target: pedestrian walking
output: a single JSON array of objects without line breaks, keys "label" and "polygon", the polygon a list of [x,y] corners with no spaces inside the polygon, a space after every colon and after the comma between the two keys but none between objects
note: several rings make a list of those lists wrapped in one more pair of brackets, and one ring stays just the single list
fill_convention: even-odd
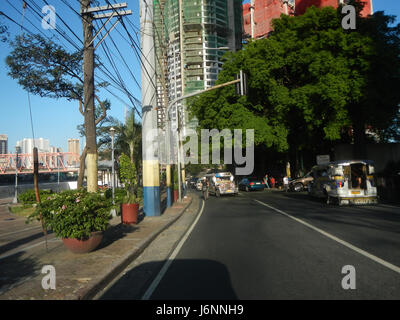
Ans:
[{"label": "pedestrian walking", "polygon": [[268,174],[266,174],[263,180],[264,180],[265,188],[270,188],[268,182]]},{"label": "pedestrian walking", "polygon": [[202,187],[203,199],[206,200],[208,199],[209,191],[209,184],[208,179],[204,179],[203,181],[202,179]]},{"label": "pedestrian walking", "polygon": [[286,192],[288,192],[289,186],[289,179],[287,175],[285,175],[283,179],[283,183],[285,191]]}]

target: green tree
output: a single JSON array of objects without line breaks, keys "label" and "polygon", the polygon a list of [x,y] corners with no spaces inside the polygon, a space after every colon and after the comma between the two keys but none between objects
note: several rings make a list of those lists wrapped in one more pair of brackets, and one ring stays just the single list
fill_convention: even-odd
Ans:
[{"label": "green tree", "polygon": [[395,89],[400,85],[400,65],[399,26],[389,27],[392,18],[377,12],[370,18],[357,18],[357,30],[349,31],[342,28],[341,24],[342,16],[339,10],[328,7],[321,9],[310,7],[304,15],[293,17],[282,15],[280,19],[273,20],[274,32],[266,39],[252,41],[239,52],[226,54],[223,69],[220,73],[216,84],[223,83],[234,79],[234,75],[241,69],[247,73],[249,86],[248,95],[243,97],[236,96],[233,86],[209,92],[191,100],[191,113],[197,117],[202,128],[224,128],[255,129],[255,145],[262,145],[280,152],[287,152],[293,159],[298,151],[313,148],[327,142],[340,140],[343,128],[351,126],[354,131],[354,139],[356,144],[363,146],[362,136],[367,125],[378,130],[386,129],[395,121],[400,100],[400,91]]},{"label": "green tree", "polygon": [[129,157],[123,153],[120,157],[120,177],[121,181],[124,185],[125,189],[127,193],[125,200],[124,198],[124,203],[137,203],[138,190],[137,171],[135,165],[131,161]]},{"label": "green tree", "polygon": [[[85,114],[90,111],[85,109],[83,100],[82,59],[83,59],[81,51],[70,53],[60,46],[52,41],[45,38],[40,35],[29,35],[17,36],[10,44],[13,49],[11,53],[7,56],[6,61],[9,70],[8,75],[17,80],[20,85],[26,90],[33,94],[43,97],[56,98],[54,99],[65,98],[68,100],[77,100],[79,103],[79,108],[80,112],[85,119],[85,128],[98,125],[106,116],[106,107],[96,95],[95,96],[100,111],[94,123],[86,123],[86,119]],[[81,164],[85,162],[87,150],[87,144],[80,158]],[[84,170],[80,170],[78,182],[83,180]],[[107,85],[107,83],[99,83],[96,88],[100,88]]]},{"label": "green tree", "polygon": [[[1,23],[0,24],[0,42],[6,42],[7,40],[7,38],[9,34],[7,30],[8,30],[8,27],[5,25]],[[3,12],[0,12],[0,16],[2,13]]]},{"label": "green tree", "polygon": [[118,154],[124,153],[128,155],[130,160],[135,166],[138,175],[141,167],[142,151],[142,128],[141,123],[136,120],[134,110],[130,110],[127,115],[125,124],[114,119],[113,125],[116,130],[116,136],[115,147]]}]

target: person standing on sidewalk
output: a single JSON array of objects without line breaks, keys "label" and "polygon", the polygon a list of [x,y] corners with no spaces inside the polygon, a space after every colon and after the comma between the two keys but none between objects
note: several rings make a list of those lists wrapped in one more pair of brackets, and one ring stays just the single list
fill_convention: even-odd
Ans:
[{"label": "person standing on sidewalk", "polygon": [[275,184],[276,182],[274,177],[271,177],[270,180],[271,184],[271,188],[275,188]]},{"label": "person standing on sidewalk", "polygon": [[289,179],[287,175],[285,175],[283,179],[283,183],[285,191],[286,192],[288,192],[289,184]]}]

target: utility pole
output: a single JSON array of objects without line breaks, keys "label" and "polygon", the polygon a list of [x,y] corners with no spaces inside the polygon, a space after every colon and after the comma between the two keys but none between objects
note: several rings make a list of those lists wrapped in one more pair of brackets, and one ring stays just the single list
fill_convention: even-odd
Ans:
[{"label": "utility pole", "polygon": [[[177,139],[178,141],[177,146],[178,158],[177,156],[178,164],[178,173],[179,195],[179,201],[183,200],[182,199],[182,193],[183,185],[185,177],[185,172],[184,161],[182,155],[182,147],[181,138],[183,129],[181,124],[185,122],[184,113],[184,106],[183,99],[180,108],[178,104],[176,109],[177,129]],[[183,96],[185,91],[184,88],[185,83],[184,80],[185,79],[184,74],[185,70],[184,65],[184,38],[183,33],[184,35],[183,20],[183,1],[179,0],[179,13],[180,35],[180,57],[181,79],[181,96]],[[182,111],[182,115],[179,114],[180,111]]]},{"label": "utility pole", "polygon": [[157,125],[156,90],[155,59],[153,29],[153,5],[152,1],[140,0],[140,21],[142,62],[141,69],[142,110],[142,128],[143,162],[143,211],[148,216],[161,216],[160,186],[158,144],[157,137],[158,132]]},{"label": "utility pole", "polygon": [[84,122],[87,152],[87,188],[88,192],[97,192],[97,153],[96,134],[95,117],[94,94],[94,61],[93,32],[93,23],[92,25],[93,18],[92,14],[84,12],[89,8],[91,0],[81,0],[81,4],[82,20],[84,41],[83,42],[83,64],[84,82],[83,86],[84,94]]},{"label": "utility pole", "polygon": [[[102,6],[90,8],[91,0],[81,0],[81,9],[83,32],[84,39],[83,44],[83,61],[84,82],[83,86],[84,92],[84,122],[87,152],[87,190],[90,192],[97,192],[98,183],[97,146],[96,139],[95,108],[94,101],[95,97],[94,80],[94,51],[106,37],[111,30],[115,27],[119,20],[117,20],[111,28],[94,47],[94,41],[106,25],[113,17],[131,14],[131,10],[116,11],[117,8],[127,7],[126,3]],[[107,18],[107,20],[93,37],[93,20]],[[94,15],[94,13],[113,9],[113,13],[103,13]]]}]

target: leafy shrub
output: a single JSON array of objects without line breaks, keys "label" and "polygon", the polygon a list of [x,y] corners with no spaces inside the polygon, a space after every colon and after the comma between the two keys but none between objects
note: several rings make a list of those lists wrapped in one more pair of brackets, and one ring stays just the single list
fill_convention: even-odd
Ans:
[{"label": "leafy shrub", "polygon": [[[18,202],[19,202],[25,205],[28,204],[32,204],[36,203],[36,197],[35,192],[33,189],[29,189],[31,190],[28,190],[19,194],[18,197]],[[44,198],[51,194],[53,194],[53,191],[51,190],[39,190],[39,193],[40,199]]]},{"label": "leafy shrub", "polygon": [[178,168],[176,167],[173,171],[173,189],[175,190],[179,190],[178,175]]},{"label": "leafy shrub", "polygon": [[57,237],[66,238],[86,239],[90,237],[91,232],[100,231],[104,231],[107,227],[111,217],[110,212],[112,205],[112,201],[98,193],[89,193],[85,190],[69,190],[56,194],[52,194],[45,197],[37,207],[34,213],[29,216],[27,222],[29,222],[35,219],[40,220],[40,211],[42,214],[45,227],[55,232]]},{"label": "leafy shrub", "polygon": [[121,182],[124,184],[126,192],[126,196],[123,200],[123,203],[139,203],[137,198],[137,194],[138,184],[136,170],[134,163],[132,163],[127,155],[122,154],[120,158],[120,174]]},{"label": "leafy shrub", "polygon": [[[125,190],[121,188],[116,188],[114,191],[115,200],[115,204],[119,205],[120,204],[123,202],[123,198],[127,195],[126,190]],[[106,190],[105,195],[106,198],[111,200],[112,202],[112,189],[110,188]]]}]

